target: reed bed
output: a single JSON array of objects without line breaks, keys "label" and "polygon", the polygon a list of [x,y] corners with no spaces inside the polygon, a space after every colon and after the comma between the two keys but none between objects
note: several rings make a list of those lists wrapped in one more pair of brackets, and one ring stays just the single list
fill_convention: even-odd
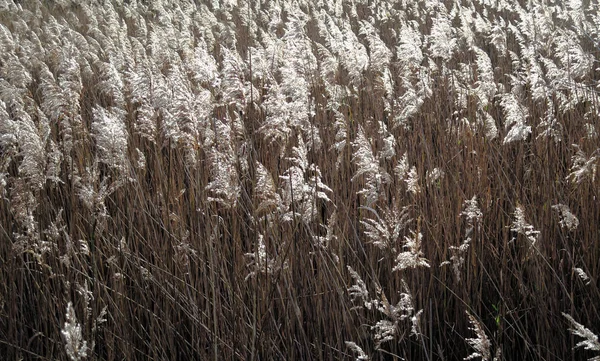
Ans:
[{"label": "reed bed", "polygon": [[598,359],[600,247],[599,106],[600,9],[598,1],[497,0],[414,1],[259,1],[22,1],[5,0],[0,3],[0,354],[7,360],[549,360]]}]

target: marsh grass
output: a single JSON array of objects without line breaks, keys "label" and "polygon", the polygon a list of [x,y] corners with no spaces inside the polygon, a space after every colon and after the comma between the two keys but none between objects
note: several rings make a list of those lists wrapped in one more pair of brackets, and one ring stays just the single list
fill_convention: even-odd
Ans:
[{"label": "marsh grass", "polygon": [[[568,327],[594,342],[593,331],[600,332],[598,275],[600,267],[598,145],[598,70],[586,66],[588,60],[597,66],[599,32],[585,33],[597,1],[584,11],[551,5],[566,20],[544,13],[560,37],[541,29],[538,42],[528,31],[525,5],[515,2],[501,9],[485,2],[391,4],[270,4],[251,1],[218,8],[212,3],[106,2],[100,5],[32,1],[21,4],[9,0],[0,10],[0,257],[0,353],[5,359],[182,360],[437,360],[461,360],[474,352],[509,360],[566,360],[596,356],[578,349]],[[529,76],[534,69],[527,45],[539,51],[547,99],[539,100],[537,85]],[[468,17],[481,19],[484,9],[494,30],[477,30],[470,45]],[[581,58],[566,65],[556,48]],[[569,77],[561,83],[547,59]],[[529,8],[538,17],[546,7]]]}]

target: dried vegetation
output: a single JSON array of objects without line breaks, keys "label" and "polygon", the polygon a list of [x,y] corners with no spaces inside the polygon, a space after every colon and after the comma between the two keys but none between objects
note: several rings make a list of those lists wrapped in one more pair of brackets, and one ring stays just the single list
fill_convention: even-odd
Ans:
[{"label": "dried vegetation", "polygon": [[0,353],[4,359],[75,360],[549,360],[598,359],[600,248],[600,139],[600,7],[598,1],[504,0],[159,1],[39,1],[0,0]]}]

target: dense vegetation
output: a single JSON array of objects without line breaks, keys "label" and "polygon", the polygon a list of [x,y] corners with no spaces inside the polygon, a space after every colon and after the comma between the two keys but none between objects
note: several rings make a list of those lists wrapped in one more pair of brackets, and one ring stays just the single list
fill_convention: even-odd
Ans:
[{"label": "dense vegetation", "polygon": [[4,359],[77,360],[548,360],[598,359],[600,248],[600,141],[600,7],[598,1],[508,0],[371,0],[77,1],[0,1],[0,353]]}]

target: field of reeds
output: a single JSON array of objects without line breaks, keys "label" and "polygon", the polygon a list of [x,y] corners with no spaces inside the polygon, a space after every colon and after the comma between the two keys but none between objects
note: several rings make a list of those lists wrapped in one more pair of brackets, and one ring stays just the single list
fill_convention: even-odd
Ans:
[{"label": "field of reeds", "polygon": [[384,0],[181,0],[24,1],[0,0],[0,359],[17,360],[600,360],[600,174],[600,6],[598,0]]}]

